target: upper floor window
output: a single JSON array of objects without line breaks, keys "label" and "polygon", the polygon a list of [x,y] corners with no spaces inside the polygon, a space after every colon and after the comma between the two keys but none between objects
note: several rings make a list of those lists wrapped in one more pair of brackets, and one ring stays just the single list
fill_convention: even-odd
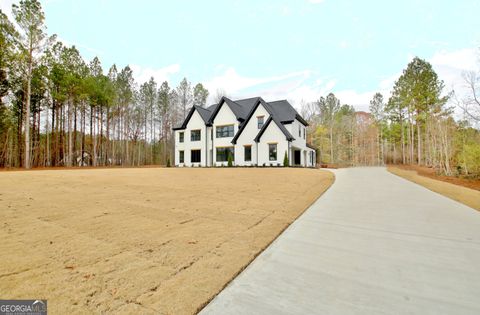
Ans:
[{"label": "upper floor window", "polygon": [[234,125],[226,125],[224,126],[217,126],[216,129],[216,138],[234,137]]},{"label": "upper floor window", "polygon": [[184,142],[184,132],[180,132],[179,135],[179,142],[182,143]]},{"label": "upper floor window", "polygon": [[274,144],[269,144],[269,160],[272,161],[276,161],[277,159],[277,145],[276,143]]},{"label": "upper floor window", "polygon": [[301,125],[299,125],[298,130],[298,136],[301,137]]},{"label": "upper floor window", "polygon": [[200,141],[201,139],[201,130],[191,130],[191,141]]},{"label": "upper floor window", "polygon": [[264,116],[258,116],[257,119],[257,123],[258,129],[261,129],[263,127],[264,123]]},{"label": "upper floor window", "polygon": [[306,129],[304,126],[303,131],[303,138],[306,139]]}]

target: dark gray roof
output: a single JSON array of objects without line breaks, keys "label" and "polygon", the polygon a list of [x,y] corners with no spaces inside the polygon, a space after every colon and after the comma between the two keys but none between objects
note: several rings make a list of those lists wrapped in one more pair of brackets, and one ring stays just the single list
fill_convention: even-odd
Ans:
[{"label": "dark gray roof", "polygon": [[308,125],[308,124],[298,113],[290,104],[287,100],[278,100],[280,101],[269,102],[268,104],[270,105],[273,112],[276,117],[283,123],[292,122],[296,119],[303,123],[304,125]]},{"label": "dark gray roof", "polygon": [[[261,100],[262,104],[270,114],[270,118],[274,121],[279,128],[286,137],[287,140],[290,141],[295,140],[295,139],[285,127],[283,124],[281,118],[276,115],[272,105],[269,103],[264,102],[262,98]],[[258,140],[258,142],[262,134],[259,133],[258,137],[257,135]],[[290,106],[291,106],[288,102],[286,103]]]},{"label": "dark gray roof", "polygon": [[204,108],[200,106],[195,105],[194,107],[197,109],[200,115],[204,121],[206,123],[207,123],[212,113],[208,108]]},{"label": "dark gray roof", "polygon": [[[284,124],[293,122],[296,119],[305,125],[308,125],[306,121],[301,117],[289,102],[285,100],[281,100],[267,103],[260,97],[255,97],[244,99],[234,101],[226,97],[222,97],[219,103],[211,105],[206,108],[194,105],[181,126],[174,128],[174,130],[185,129],[187,124],[195,109],[197,110],[207,125],[211,125],[216,115],[223,104],[227,104],[234,114],[240,123],[239,130],[231,142],[235,143],[239,136],[242,132],[246,124],[253,114],[256,108],[261,103],[269,113],[272,119],[285,135],[287,139],[291,140],[295,139],[293,137],[283,125]],[[257,137],[261,137],[262,131],[260,131]]]},{"label": "dark gray roof", "polygon": [[260,98],[258,97],[255,97],[251,98],[239,100],[236,100],[235,103],[239,104],[243,109],[244,113],[242,118],[245,120],[252,109],[256,104]]},{"label": "dark gray roof", "polygon": [[261,129],[257,135],[254,140],[255,142],[259,142],[261,138],[265,131],[268,127],[271,122],[274,122],[279,128],[286,137],[286,140],[289,141],[295,140],[293,137],[284,126],[284,125],[274,118],[274,116],[270,116],[264,124]]}]

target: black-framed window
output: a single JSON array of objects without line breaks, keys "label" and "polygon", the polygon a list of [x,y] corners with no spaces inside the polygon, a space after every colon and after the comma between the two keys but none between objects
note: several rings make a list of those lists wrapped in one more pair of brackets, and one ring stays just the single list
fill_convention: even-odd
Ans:
[{"label": "black-framed window", "polygon": [[306,139],[306,129],[304,126],[303,131],[303,138]]},{"label": "black-framed window", "polygon": [[231,155],[233,161],[235,160],[234,149],[234,147],[217,147],[216,150],[216,161],[219,162],[227,162],[228,160],[228,156]]},{"label": "black-framed window", "polygon": [[184,132],[179,132],[179,142],[182,143],[184,142]]},{"label": "black-framed window", "polygon": [[216,129],[216,138],[234,137],[234,125],[226,125],[224,126],[217,126]]},{"label": "black-framed window", "polygon": [[299,137],[301,137],[301,127],[299,124],[298,133]]},{"label": "black-framed window", "polygon": [[248,162],[251,161],[251,147],[249,144],[248,146],[244,146],[244,161]]},{"label": "black-framed window", "polygon": [[200,141],[201,139],[201,130],[191,130],[191,141]]},{"label": "black-framed window", "polygon": [[264,123],[264,116],[261,116],[257,117],[257,125],[258,129],[261,129],[263,127]]},{"label": "black-framed window", "polygon": [[200,163],[201,161],[201,150],[191,150],[191,163]]},{"label": "black-framed window", "polygon": [[179,163],[184,163],[184,151],[182,150],[183,151],[179,151]]},{"label": "black-framed window", "polygon": [[276,161],[277,159],[277,144],[269,144],[269,160],[272,161]]}]

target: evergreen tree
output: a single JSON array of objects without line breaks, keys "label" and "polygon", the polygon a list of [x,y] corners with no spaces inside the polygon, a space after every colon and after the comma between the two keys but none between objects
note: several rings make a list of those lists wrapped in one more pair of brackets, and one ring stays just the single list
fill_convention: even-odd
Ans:
[{"label": "evergreen tree", "polygon": [[204,86],[200,83],[199,83],[194,87],[193,94],[193,104],[198,106],[205,107],[207,99],[209,94],[208,90],[204,88]]},{"label": "evergreen tree", "polygon": [[38,53],[42,52],[51,40],[47,38],[46,29],[44,22],[45,18],[39,0],[21,0],[18,6],[15,4],[12,6],[15,19],[22,31],[19,35],[16,42],[20,51],[19,57],[21,61],[22,68],[26,85],[25,100],[25,137],[25,146],[24,167],[28,169],[31,165],[30,154],[31,150],[30,141],[30,123],[31,89],[31,83],[33,74],[33,70],[38,57]]},{"label": "evergreen tree", "polygon": [[287,151],[285,151],[285,153],[283,161],[283,165],[284,167],[288,167],[289,165],[289,161]]}]

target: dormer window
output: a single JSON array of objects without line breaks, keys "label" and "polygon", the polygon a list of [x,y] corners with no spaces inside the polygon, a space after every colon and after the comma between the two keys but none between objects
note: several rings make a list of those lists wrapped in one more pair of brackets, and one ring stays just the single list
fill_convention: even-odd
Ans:
[{"label": "dormer window", "polygon": [[261,129],[263,127],[264,123],[264,116],[258,116],[257,119],[257,125],[258,129]]}]

